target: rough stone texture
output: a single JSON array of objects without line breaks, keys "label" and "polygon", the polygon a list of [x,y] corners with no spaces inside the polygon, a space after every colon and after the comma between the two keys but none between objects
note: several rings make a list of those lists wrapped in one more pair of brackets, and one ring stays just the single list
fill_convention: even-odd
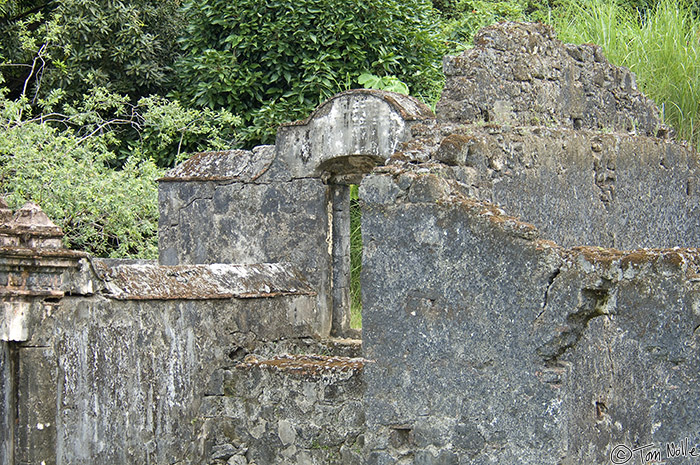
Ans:
[{"label": "rough stone texture", "polygon": [[[59,377],[59,433],[55,459],[67,463],[214,463],[211,436],[221,433],[208,429],[211,422],[230,422],[225,411],[222,419],[210,410],[207,397],[220,395],[238,380],[225,378],[226,373],[249,353],[267,353],[280,349],[265,342],[264,335],[249,330],[260,325],[246,319],[264,318],[267,325],[278,325],[275,309],[285,297],[228,301],[118,301],[95,297],[90,298],[64,298],[61,313],[54,322],[53,334]],[[281,401],[295,391],[277,391],[274,396]],[[288,328],[283,334],[302,333]],[[275,412],[266,408],[268,419]],[[269,402],[269,397],[259,399],[261,403]],[[244,308],[255,304],[253,312]]]},{"label": "rough stone texture", "polygon": [[384,91],[352,90],[337,95],[319,106],[306,120],[280,127],[276,142],[278,156],[267,175],[270,179],[282,179],[300,177],[329,175],[361,175],[366,173],[375,165],[382,162],[394,153],[398,143],[410,138],[410,127],[417,122],[434,119],[434,115],[428,107],[411,97]]},{"label": "rough stone texture", "polygon": [[246,264],[288,262],[296,266],[317,294],[318,308],[316,327],[320,336],[327,336],[330,331],[331,319],[330,308],[331,239],[328,227],[328,188],[316,179],[300,179],[294,181],[271,184],[237,183],[222,185],[209,182],[162,183],[159,192],[161,208],[160,228],[160,263],[166,265],[209,263],[227,263]]},{"label": "rough stone texture", "polygon": [[64,463],[192,463],[198,460],[196,423],[198,399],[202,396],[211,370],[229,359],[226,350],[237,350],[236,340],[241,330],[230,304],[223,301],[203,302],[163,302],[113,301],[102,298],[64,298],[61,317],[54,330],[61,389],[59,397],[61,427],[56,452],[57,458]]},{"label": "rough stone texture", "polygon": [[13,387],[12,375],[14,371],[12,365],[10,349],[10,344],[4,341],[0,341],[0,463],[5,464],[14,464],[14,445],[13,426],[15,407],[15,393]]},{"label": "rough stone texture", "polygon": [[112,298],[123,300],[144,300],[199,299],[273,297],[281,295],[315,295],[314,291],[295,268],[288,264],[269,264],[239,265],[223,264],[201,265],[163,266],[151,264],[134,264],[109,266],[102,262],[92,262],[105,284],[105,289]]},{"label": "rough stone texture", "polygon": [[698,156],[691,147],[668,140],[624,134],[612,134],[581,130],[534,127],[510,128],[497,125],[486,127],[446,127],[444,131],[456,131],[443,138],[439,146],[426,144],[420,148],[434,160],[448,162],[449,166],[426,163],[424,169],[459,181],[465,194],[498,204],[512,214],[526,219],[540,229],[546,237],[564,246],[588,244],[625,249],[645,247],[691,247],[700,243],[700,193],[696,185],[699,173]]},{"label": "rough stone texture", "polygon": [[[312,270],[330,269],[327,239],[328,215],[327,187],[318,179],[298,179],[293,181],[270,184],[244,183],[221,184],[212,182],[161,182],[159,192],[161,210],[160,225],[160,263],[164,265],[178,265],[212,263],[229,263],[244,264],[289,262],[299,267],[310,278]],[[310,279],[317,286],[318,278]]]},{"label": "rough stone texture", "polygon": [[[363,272],[363,331],[365,356],[377,362],[366,366],[367,463],[607,463],[614,446],[653,444],[659,449],[699,431],[697,403],[700,393],[696,380],[698,361],[698,277],[700,253],[697,249],[669,249],[623,252],[598,247],[564,249],[538,238],[538,231],[494,207],[445,189],[443,197],[411,200],[411,189],[443,183],[438,177],[426,173],[405,184],[406,194],[389,199],[382,192],[401,190],[393,176],[372,176],[363,183],[363,234],[365,241]],[[693,463],[688,457],[678,463]]]},{"label": "rough stone texture", "polygon": [[634,76],[628,69],[613,66],[607,62],[599,46],[562,44],[556,37],[553,29],[543,24],[500,23],[481,30],[475,37],[475,47],[456,57],[445,57],[444,64],[446,83],[442,97],[437,106],[438,119],[466,123],[479,121],[496,122],[518,125],[553,125],[576,129],[611,129],[617,131],[634,130],[646,135],[655,135],[663,129],[656,105],[637,90]]},{"label": "rough stone texture", "polygon": [[56,390],[58,385],[54,350],[50,347],[19,347],[17,374],[17,422],[14,433],[15,439],[14,459],[17,463],[56,464],[56,459],[55,449],[57,429],[56,424],[57,418]]},{"label": "rough stone texture", "polygon": [[202,400],[203,429],[212,433],[205,445],[206,455],[212,460],[226,461],[235,456],[244,457],[243,463],[272,464],[360,464],[363,444],[364,416],[362,401],[364,386],[361,376],[364,359],[299,355],[287,355],[266,360],[248,356],[245,361],[221,372],[222,381],[218,390]]},{"label": "rough stone texture", "polygon": [[643,250],[626,253],[589,248],[568,251],[564,264],[550,286],[547,304],[533,327],[537,341],[546,332],[546,342],[537,350],[548,358],[554,372],[551,382],[560,385],[565,394],[561,408],[567,413],[569,453],[569,463],[608,463],[615,446],[624,445],[629,448],[650,444],[670,463],[697,464],[697,457],[667,457],[666,444],[679,444],[688,438],[690,447],[700,451],[698,404],[700,393],[697,377],[700,316],[698,312],[698,272],[700,268],[700,254],[697,249]]},{"label": "rough stone texture", "polygon": [[[566,425],[559,416],[559,392],[537,378],[534,373],[545,368],[540,356],[531,349],[528,328],[540,312],[550,277],[561,260],[555,252],[520,233],[515,220],[494,213],[489,207],[473,203],[438,203],[432,198],[387,202],[363,188],[363,236],[365,244],[362,277],[363,303],[363,342],[366,357],[377,361],[364,369],[367,383],[368,464],[414,459],[416,463],[558,463],[566,448]],[[436,178],[429,174],[414,178],[425,182]],[[388,175],[373,183],[394,183]],[[512,220],[512,230],[501,226]],[[410,184],[409,191],[422,185]]]},{"label": "rough stone texture", "polygon": [[226,181],[253,182],[267,170],[275,157],[275,146],[259,146],[251,151],[241,150],[235,150],[215,152],[205,152],[196,154],[181,164],[170,170],[160,181]]}]

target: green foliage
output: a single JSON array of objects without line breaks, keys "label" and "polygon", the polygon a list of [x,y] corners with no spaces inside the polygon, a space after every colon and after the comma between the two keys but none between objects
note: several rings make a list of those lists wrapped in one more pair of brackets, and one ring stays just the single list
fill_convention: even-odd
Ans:
[{"label": "green foliage", "polygon": [[344,0],[299,0],[292,6],[287,2],[271,0],[262,2],[255,0],[191,0],[184,3],[187,31],[181,40],[183,55],[175,67],[182,85],[177,94],[186,101],[203,107],[228,109],[243,116],[246,124],[256,128],[243,132],[243,145],[271,141],[274,134],[261,124],[261,116],[270,116],[276,121],[285,109],[294,108],[301,114],[307,114],[321,102],[338,92],[349,88],[361,73],[367,72],[380,76],[395,76],[413,89],[415,94],[430,100],[438,96],[440,77],[439,61],[443,53],[443,43],[439,40],[437,23],[428,0],[370,0],[359,2]]},{"label": "green foliage", "polygon": [[359,202],[358,185],[350,185],[350,263],[350,294],[351,316],[350,327],[356,329],[360,329],[362,325],[362,301],[361,294],[360,277],[362,266],[362,253],[363,247],[362,243],[361,222],[361,210]]},{"label": "green foliage", "polygon": [[368,73],[364,73],[357,77],[357,83],[365,88],[370,89],[383,90],[402,94],[409,95],[409,89],[407,85],[394,76],[378,76]]},{"label": "green foliage", "polygon": [[[85,250],[99,256],[125,257],[134,256],[153,258],[157,252],[157,189],[154,181],[162,172],[150,161],[129,160],[122,170],[112,170],[107,166],[114,155],[108,148],[112,134],[108,131],[81,134],[70,127],[78,121],[88,122],[100,120],[90,101],[67,116],[50,113],[31,118],[31,109],[26,98],[11,101],[0,94],[0,190],[10,205],[16,207],[28,200],[38,203],[44,210],[65,232],[64,242],[68,247]],[[61,119],[72,124],[61,129],[49,123]]]},{"label": "green foliage", "polygon": [[621,4],[610,1],[595,0],[585,4],[572,4],[565,17],[555,24],[561,40],[580,43],[592,42],[602,46],[608,59],[615,64],[628,67],[636,74],[640,89],[661,107],[666,121],[676,129],[681,137],[693,142],[696,146],[700,145],[700,20],[692,11],[693,3],[683,1],[661,0],[651,9],[642,14]]},{"label": "green foliage", "polygon": [[153,159],[159,167],[171,167],[187,158],[188,154],[205,150],[225,150],[231,148],[235,135],[234,131],[240,124],[240,118],[225,110],[220,110],[184,108],[179,101],[157,96],[140,98],[136,105],[130,107],[130,123],[120,135],[126,146],[117,152],[117,160],[119,165],[123,164],[128,158]]},{"label": "green foliage", "polygon": [[528,1],[522,0],[496,1],[480,0],[445,0],[441,2],[443,17],[443,36],[449,45],[451,54],[461,51],[470,46],[477,31],[482,28],[500,21],[509,20],[513,21],[526,19],[526,11],[529,5]]},{"label": "green foliage", "polygon": [[[223,149],[231,146],[219,136],[228,127],[234,127],[240,120],[227,112],[200,111],[182,108],[178,102],[159,97],[143,97],[133,106],[128,96],[119,95],[97,87],[75,104],[62,104],[64,93],[58,88],[32,106],[26,96],[11,100],[5,97],[6,91],[0,90],[0,190],[14,207],[29,199],[37,202],[53,220],[64,228],[66,246],[87,251],[99,256],[154,258],[157,251],[157,188],[154,180],[163,173],[152,160],[153,155],[161,156],[160,163],[174,164],[186,155],[181,151],[192,140],[209,140],[206,149]],[[130,156],[120,160],[117,153],[124,155],[127,150],[120,150],[126,143]],[[125,131],[133,133],[135,137],[124,140]]]},{"label": "green foliage", "polygon": [[[80,133],[108,129],[111,136],[109,150],[116,154],[109,163],[121,167],[130,157],[153,158],[159,166],[172,166],[181,154],[208,148],[228,148],[233,144],[235,127],[241,122],[227,111],[197,110],[182,107],[178,101],[165,101],[163,97],[147,96],[153,93],[166,94],[171,83],[172,73],[171,65],[178,52],[176,38],[182,30],[178,0],[62,0],[43,2],[16,0],[4,0],[0,9],[0,57],[0,85],[7,86],[9,99],[27,98],[37,116],[44,111],[38,103],[52,96],[54,108],[61,108],[61,113],[70,113],[85,103],[84,98],[92,101],[89,120],[72,117],[61,121]],[[122,95],[121,99],[104,98],[104,92]]]},{"label": "green foliage", "polygon": [[31,83],[31,93],[41,96],[52,89],[61,88],[70,99],[78,98],[92,87],[99,86],[136,98],[154,93],[167,91],[171,83],[172,74],[171,65],[176,57],[177,49],[175,42],[181,31],[181,20],[177,0],[64,0],[41,2],[14,0],[7,0],[0,12],[0,54],[3,64],[0,68],[13,99],[20,96],[27,83]]}]

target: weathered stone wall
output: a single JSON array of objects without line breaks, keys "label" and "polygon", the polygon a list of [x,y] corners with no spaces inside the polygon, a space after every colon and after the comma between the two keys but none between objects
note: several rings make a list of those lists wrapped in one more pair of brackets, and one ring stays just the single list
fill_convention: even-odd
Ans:
[{"label": "weathered stone wall", "polygon": [[700,269],[700,251],[693,249],[623,252],[601,248],[565,249],[539,238],[539,231],[493,206],[458,194],[436,175],[407,173],[399,176],[379,175],[366,179],[362,186],[364,202],[363,331],[365,356],[377,362],[366,367],[367,463],[606,463],[614,447],[653,444],[658,448],[671,441],[677,442],[699,430],[697,403],[700,393],[697,382],[699,328],[697,274]]},{"label": "weathered stone wall", "polygon": [[290,262],[300,269],[317,294],[319,309],[316,327],[318,336],[349,335],[349,259],[347,255],[349,235],[349,183],[360,183],[362,176],[391,155],[399,143],[411,137],[411,126],[435,117],[429,108],[410,97],[379,91],[354,90],[339,94],[323,104],[308,119],[279,128],[276,146],[260,146],[251,151],[236,150],[198,154],[172,170],[160,181],[159,262],[164,265],[207,263],[253,263]]},{"label": "weathered stone wall", "polygon": [[10,356],[9,343],[2,341],[0,344],[0,463],[5,464],[10,464],[14,463],[13,450],[12,424],[15,398],[14,397],[13,386],[11,377],[13,373]]},{"label": "weathered stone wall", "polygon": [[625,249],[645,247],[691,247],[700,243],[700,199],[697,184],[699,169],[697,153],[691,148],[671,140],[616,133],[606,133],[558,128],[471,125],[459,127],[449,126],[439,131],[431,131],[410,147],[425,160],[422,168],[460,181],[462,193],[497,204],[512,214],[526,219],[537,227],[550,239],[564,246],[588,244]]},{"label": "weathered stone wall", "polygon": [[662,126],[657,106],[637,89],[634,75],[626,68],[613,66],[608,62],[599,46],[588,44],[583,45],[561,44],[552,27],[542,24],[501,23],[480,30],[474,38],[475,47],[458,56],[445,58],[443,65],[446,77],[446,85],[437,107],[437,115],[440,120],[464,123],[483,121],[523,126],[534,125],[551,125],[569,128],[622,131],[634,130],[644,135],[655,135],[668,129]]},{"label": "weathered stone wall", "polygon": [[636,89],[633,76],[628,70],[610,65],[597,46],[564,44],[557,40],[551,27],[540,24],[501,23],[484,29],[476,36],[475,47],[458,56],[445,58],[446,86],[438,106],[436,123],[412,126],[413,139],[401,144],[391,164],[440,162],[423,168],[460,180],[467,195],[492,202],[535,225],[550,239],[564,246],[588,244],[624,249],[697,245],[700,228],[700,212],[698,208],[698,156],[692,148],[669,138],[670,131],[661,124],[657,107]]},{"label": "weathered stone wall", "polygon": [[[362,359],[342,357],[319,357],[300,382],[286,379],[295,376],[295,369],[272,376],[279,384],[259,385],[260,391],[248,389],[255,379],[270,378],[252,364],[242,365],[248,355],[264,360],[299,350],[357,356],[357,349],[314,341],[315,329],[308,323],[314,319],[315,298],[308,285],[280,267],[215,265],[211,266],[160,267],[150,264],[122,264],[118,261],[95,262],[73,276],[85,288],[95,289],[95,294],[67,296],[34,327],[30,338],[16,349],[18,367],[2,359],[3,396],[16,392],[17,398],[3,403],[3,422],[9,419],[15,424],[2,434],[14,431],[15,439],[12,449],[17,463],[114,463],[220,463],[234,442],[240,459],[231,463],[279,463],[297,457],[326,457],[338,452],[346,439],[350,448],[360,433],[357,421],[350,427],[344,422],[355,408],[363,390],[356,380],[363,367]],[[258,436],[259,425],[271,423],[286,407],[290,423],[301,430],[299,441],[289,441],[290,429],[279,446]],[[288,391],[290,384],[311,396],[307,404],[295,410],[296,390]],[[245,410],[216,409],[219,400],[226,406],[245,404]],[[223,424],[235,425],[235,430],[219,430]],[[4,409],[18,404],[17,415]],[[13,463],[4,451],[3,463]],[[40,442],[37,432],[46,436]]]},{"label": "weathered stone wall", "polygon": [[[559,273],[553,280],[544,312],[535,323],[536,341],[544,340],[537,350],[559,374],[552,377],[565,393],[562,409],[566,414],[569,463],[608,463],[612,453],[628,453],[634,447],[653,445],[644,452],[658,451],[670,463],[695,464],[700,447],[698,414],[700,394],[698,382],[700,328],[698,273],[700,269],[700,251],[693,249],[642,250],[626,253],[589,248],[567,251]],[[688,445],[687,453],[695,446],[696,454],[670,457],[665,446],[674,442],[677,447],[686,440]],[[633,460],[640,459],[637,451]]]},{"label": "weathered stone wall", "polygon": [[325,309],[330,308],[331,236],[329,232],[328,189],[319,179],[299,179],[294,181],[266,184],[236,182],[224,184],[212,181],[163,182],[159,191],[161,210],[160,242],[161,246],[160,263],[164,265],[213,263],[230,263],[245,264],[287,262],[294,263],[310,282],[318,297],[320,311],[315,325],[318,335],[326,336],[330,333],[331,317]]},{"label": "weathered stone wall", "polygon": [[363,464],[361,452],[364,445],[364,414],[363,401],[364,385],[361,375],[363,359],[312,355],[287,355],[270,358],[260,358],[249,355],[240,363],[222,370],[218,374],[216,383],[202,402],[201,415],[204,430],[209,438],[205,444],[207,456],[216,463],[245,464]]},{"label": "weathered stone wall", "polygon": [[700,243],[700,195],[695,185],[699,175],[697,154],[690,148],[670,141],[644,137],[565,131],[559,134],[550,133],[548,140],[541,136],[531,138],[505,137],[500,150],[489,151],[497,158],[505,155],[503,147],[527,146],[523,154],[506,156],[503,171],[493,177],[492,200],[512,214],[526,219],[534,224],[550,239],[564,246],[570,246],[590,244],[627,250],[644,247],[693,247]]},{"label": "weathered stone wall", "polygon": [[[283,463],[263,460],[271,454],[280,455],[284,448],[261,438],[255,427],[281,413],[275,403],[292,403],[297,391],[286,391],[285,375],[278,376],[280,386],[266,385],[264,393],[255,391],[245,383],[252,377],[247,368],[237,368],[247,353],[269,353],[275,348],[255,333],[247,331],[240,315],[275,315],[280,298],[227,301],[129,301],[117,302],[96,297],[68,299],[62,306],[62,312],[54,330],[60,389],[56,461],[66,463],[212,463],[225,457],[226,444],[235,443],[239,448],[235,450],[257,463]],[[296,426],[307,428],[317,423],[313,417],[290,412]],[[326,435],[347,427],[329,415],[326,419]],[[306,390],[324,390],[323,379],[306,379]],[[344,395],[339,394],[337,399],[323,399],[329,408],[343,409]],[[216,441],[229,429],[219,429],[224,424],[235,426],[229,443]],[[225,409],[240,400],[245,397],[247,411]],[[304,441],[309,447],[321,432],[308,433]],[[216,410],[217,400],[223,401],[224,407]],[[263,446],[263,459],[255,459]],[[294,348],[294,344],[287,344],[286,349]],[[256,413],[261,419],[254,422]]]},{"label": "weathered stone wall", "polygon": [[363,340],[365,356],[377,362],[366,367],[368,439],[368,463],[436,463],[558,463],[566,448],[566,426],[559,414],[560,393],[533,374],[546,368],[540,356],[532,348],[530,330],[533,320],[541,313],[549,284],[559,258],[550,248],[539,247],[532,237],[534,229],[503,217],[506,228],[494,220],[501,218],[496,211],[472,202],[441,203],[444,198],[424,195],[426,183],[440,180],[429,174],[403,178],[407,200],[385,197],[384,191],[405,192],[389,175],[369,178],[363,184],[363,236],[365,243],[362,277],[363,303]]}]

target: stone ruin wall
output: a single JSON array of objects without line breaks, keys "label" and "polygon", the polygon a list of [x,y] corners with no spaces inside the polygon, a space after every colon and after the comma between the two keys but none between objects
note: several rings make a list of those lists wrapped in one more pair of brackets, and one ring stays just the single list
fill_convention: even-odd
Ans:
[{"label": "stone ruin wall", "polygon": [[[629,71],[608,64],[597,46],[561,44],[547,26],[504,23],[480,31],[474,48],[444,61],[447,83],[436,114],[411,98],[380,91],[350,91],[332,98],[305,120],[280,128],[275,146],[197,155],[160,180],[160,263],[94,259],[60,248],[60,231],[33,205],[13,213],[0,205],[0,282],[4,314],[0,331],[0,463],[411,464],[553,464],[610,463],[610,454],[650,443],[661,451],[669,441],[699,442],[698,338],[700,325],[697,187],[697,154],[660,123],[656,106],[639,92]],[[361,182],[363,245],[363,341],[330,337],[359,337],[348,326],[348,185]],[[695,463],[688,456],[672,463]]]}]

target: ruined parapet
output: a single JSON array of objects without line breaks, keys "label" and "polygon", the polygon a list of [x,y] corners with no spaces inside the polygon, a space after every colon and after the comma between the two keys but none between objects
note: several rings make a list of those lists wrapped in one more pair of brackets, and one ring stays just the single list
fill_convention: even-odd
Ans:
[{"label": "ruined parapet", "polygon": [[[445,131],[431,136],[432,144],[412,145],[419,153],[411,156],[431,160],[415,169],[440,173],[459,182],[463,192],[476,198],[498,204],[512,214],[525,218],[536,226],[549,238],[564,246],[573,246],[585,244],[624,249],[647,247],[692,247],[700,243],[700,192],[697,187],[700,171],[698,155],[692,147],[672,140],[626,134],[539,127],[473,126],[447,127]],[[396,156],[396,166],[403,166]]]},{"label": "ruined parapet", "polygon": [[0,200],[0,248],[0,296],[3,308],[2,319],[0,323],[0,341],[27,341],[31,339],[31,327],[50,314],[56,302],[64,295],[68,273],[78,268],[78,261],[87,254],[64,249],[61,241],[63,234],[60,228],[53,223],[37,205],[29,202],[12,214],[5,203]]},{"label": "ruined parapet", "polygon": [[395,151],[398,144],[409,139],[414,125],[430,123],[435,118],[429,108],[410,97],[383,91],[355,90],[339,94],[325,102],[305,120],[283,126],[279,129],[275,146],[257,147],[251,151],[238,150],[197,154],[165,175],[160,181],[159,262],[164,265],[180,265],[222,263],[247,264],[286,262],[295,265],[317,293],[320,337],[349,335],[349,289],[350,271],[349,248],[349,183],[356,183],[375,166],[383,164]]},{"label": "ruined parapet", "polygon": [[367,463],[395,463],[400,461],[486,463],[605,463],[644,444],[666,456],[665,444],[678,443],[697,429],[697,406],[690,408],[684,398],[697,398],[698,331],[697,296],[700,232],[697,153],[686,145],[667,138],[653,103],[639,93],[628,70],[608,65],[597,47],[562,45],[545,26],[507,23],[487,28],[478,34],[476,48],[444,62],[448,81],[438,109],[438,123],[414,127],[414,139],[402,144],[386,166],[378,168],[360,186],[363,209],[363,331],[365,356],[378,362],[366,367]]},{"label": "ruined parapet", "polygon": [[223,371],[218,389],[203,399],[202,411],[206,429],[211,431],[211,442],[207,444],[206,455],[210,461],[219,460],[223,463],[293,464],[302,463],[341,463],[351,465],[364,463],[362,455],[364,423],[362,370],[367,361],[360,358],[284,354],[270,358],[249,356],[243,361]]},{"label": "ruined parapet", "polygon": [[56,408],[55,399],[56,386],[55,355],[50,343],[52,339],[42,334],[42,327],[56,316],[62,299],[68,289],[71,273],[79,268],[79,262],[86,254],[65,249],[62,245],[62,232],[37,205],[29,202],[13,214],[4,201],[0,199],[0,463],[50,463],[56,436],[55,421]]},{"label": "ruined parapet", "polygon": [[294,266],[288,263],[241,265],[223,264],[164,266],[152,264],[108,264],[101,260],[92,260],[96,279],[104,297],[120,301],[220,301],[223,306],[230,305],[234,314],[230,316],[236,323],[236,331],[253,333],[258,340],[281,340],[289,338],[315,337],[327,330],[324,326],[329,323],[319,318],[315,292],[308,282]]},{"label": "ruined parapet", "polygon": [[404,143],[385,166],[377,168],[361,184],[360,197],[363,203],[363,346],[365,356],[377,362],[366,367],[367,463],[522,463],[527,464],[604,463],[627,456],[642,445],[664,457],[688,436],[693,448],[699,407],[686,401],[700,396],[697,386],[698,290],[700,223],[697,188],[698,155],[691,147],[668,138],[652,102],[638,92],[630,72],[607,64],[597,46],[562,45],[547,26],[504,23],[480,31],[475,48],[445,61],[447,85],[437,110],[438,123],[413,127],[414,138]]},{"label": "ruined parapet", "polygon": [[414,124],[434,120],[435,116],[429,108],[412,97],[385,91],[369,90],[351,90],[339,94],[323,103],[306,120],[284,125],[278,131],[276,145],[278,153],[278,162],[271,170],[270,175],[282,178],[306,176],[336,176],[341,183],[357,182],[375,166],[381,164],[396,151],[399,144],[412,138],[411,129]]},{"label": "ruined parapet", "polygon": [[686,143],[674,140],[660,121],[655,105],[634,87],[634,76],[626,69],[608,64],[598,46],[563,44],[554,37],[553,29],[541,24],[501,23],[481,30],[474,48],[444,61],[447,84],[438,108],[438,123],[413,126],[414,138],[399,145],[389,164],[440,173],[459,182],[467,195],[499,205],[512,214],[526,219],[560,245],[570,247],[587,244],[622,249],[649,247],[693,247],[700,242],[700,194],[696,186],[700,173],[698,153]]},{"label": "ruined parapet", "polygon": [[604,56],[599,46],[590,44],[580,45],[564,44],[556,38],[554,30],[549,26],[542,24],[527,24],[504,22],[480,30],[474,38],[475,47],[458,56],[444,58],[446,82],[442,97],[436,108],[439,120],[466,123],[481,121],[517,125],[544,125],[578,129],[608,129],[614,131],[633,131],[645,135],[654,135],[668,131],[662,124],[656,104],[637,90],[634,76],[628,69],[611,65]]},{"label": "ruined parapet", "polygon": [[310,178],[296,179],[283,182],[262,182],[259,178],[275,161],[275,147],[266,146],[250,151],[232,151],[199,154],[169,172],[159,183],[159,201],[161,210],[159,234],[160,265],[179,266],[219,263],[223,264],[252,265],[263,263],[289,263],[295,266],[314,291],[317,337],[329,335],[331,323],[329,286],[330,271],[329,218],[326,210],[329,199],[326,186],[318,179]]}]

